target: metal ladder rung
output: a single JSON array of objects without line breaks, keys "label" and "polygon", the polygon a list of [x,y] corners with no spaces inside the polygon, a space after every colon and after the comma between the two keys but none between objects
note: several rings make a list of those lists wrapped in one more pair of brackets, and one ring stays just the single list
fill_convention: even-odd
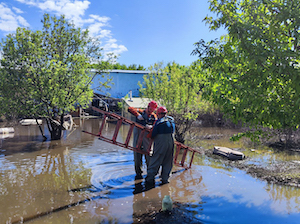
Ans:
[{"label": "metal ladder rung", "polygon": [[130,126],[130,129],[129,129],[125,143],[125,147],[127,148],[128,147],[131,136],[135,127],[134,123],[133,122]]}]

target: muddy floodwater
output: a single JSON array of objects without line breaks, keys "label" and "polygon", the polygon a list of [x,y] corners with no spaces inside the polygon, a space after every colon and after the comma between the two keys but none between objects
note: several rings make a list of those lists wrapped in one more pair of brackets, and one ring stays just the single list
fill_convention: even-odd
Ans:
[{"label": "muddy floodwater", "polygon": [[[179,202],[184,204],[185,213],[196,223],[281,223],[300,223],[300,189],[296,188],[272,184],[259,180],[247,174],[241,170],[227,167],[200,154],[195,157],[191,169],[185,170],[175,166],[169,184],[159,186],[157,178],[155,189],[145,190],[143,180],[135,181],[134,177],[133,152],[129,150],[101,141],[97,137],[81,132],[83,130],[97,134],[101,119],[75,120],[76,129],[69,131],[65,131],[63,139],[58,141],[43,141],[37,126],[15,126],[15,134],[0,135],[0,224],[13,223],[28,223],[32,224],[51,223],[55,224],[78,223],[138,223],[137,215],[145,213],[152,209],[160,210],[162,198],[166,195],[170,195],[174,203]],[[274,154],[270,148],[253,148],[243,145],[243,141],[236,143],[229,142],[227,137],[237,130],[214,128],[194,129],[193,144],[203,148],[211,148],[215,145],[236,148],[244,148],[246,156],[254,156],[258,163],[276,159],[300,161],[300,157],[296,155]],[[123,124],[117,139],[125,141],[129,127]],[[105,128],[106,135],[113,135],[115,123],[108,123]],[[45,135],[49,134],[44,126]]]}]

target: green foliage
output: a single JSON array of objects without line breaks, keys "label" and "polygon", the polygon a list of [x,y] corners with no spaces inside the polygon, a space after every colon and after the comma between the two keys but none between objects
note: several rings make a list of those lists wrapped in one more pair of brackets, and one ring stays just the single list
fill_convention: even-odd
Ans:
[{"label": "green foliage", "polygon": [[250,138],[252,142],[256,142],[256,143],[260,142],[259,135],[260,137],[263,133],[262,130],[255,130],[253,131],[248,131],[241,133],[239,133],[231,137],[230,140],[235,141],[237,141],[243,137],[245,137]]},{"label": "green foliage", "polygon": [[118,108],[120,110],[122,110],[124,107],[123,103],[121,102],[117,102]]},{"label": "green foliage", "polygon": [[103,70],[103,68],[108,69],[125,70],[146,70],[142,65],[138,65],[134,64],[127,66],[125,64],[115,63],[114,64],[112,60],[109,60],[105,61],[100,61],[102,62],[98,65],[92,65],[92,67],[96,69],[100,69]]},{"label": "green foliage", "polygon": [[[250,0],[234,1],[223,1],[211,0],[210,5],[210,11],[217,13],[218,18],[206,17],[205,21],[209,24],[211,30],[215,30],[223,26],[228,30],[228,35],[223,37],[218,41],[214,40],[207,43],[203,41],[196,43],[196,48],[193,53],[198,54],[205,67],[210,69],[210,74],[207,78],[209,82],[204,95],[207,99],[211,99],[235,122],[241,121],[253,127],[265,127],[279,129],[297,128],[300,122],[299,109],[300,105],[299,94],[300,90],[299,83],[300,79],[299,66],[299,52],[300,46],[299,41],[300,13],[299,9],[300,1],[273,0],[265,1]],[[261,135],[261,132],[253,132],[254,135]]]},{"label": "green foliage", "polygon": [[62,116],[65,112],[73,110],[75,105],[79,105],[83,106],[88,104],[93,94],[90,85],[96,73],[90,73],[90,64],[99,62],[101,57],[101,49],[99,46],[99,41],[89,37],[88,30],[83,30],[66,21],[64,15],[59,18],[54,17],[50,18],[48,14],[45,14],[43,20],[43,29],[35,32],[24,28],[18,28],[15,34],[10,34],[1,42],[1,50],[2,56],[1,60],[0,93],[1,97],[0,106],[0,114],[20,116],[39,117],[44,117],[52,119],[56,116]]},{"label": "green foliage", "polygon": [[200,63],[195,63],[188,67],[179,65],[175,63],[171,63],[164,67],[161,62],[150,67],[150,74],[144,76],[144,83],[139,83],[142,96],[156,100],[160,105],[164,105],[168,110],[170,115],[174,117],[176,122],[176,139],[182,142],[184,141],[185,135],[198,116],[198,113],[209,108],[205,105],[208,103],[201,100],[201,93],[204,81],[203,78],[204,71],[203,71]]}]

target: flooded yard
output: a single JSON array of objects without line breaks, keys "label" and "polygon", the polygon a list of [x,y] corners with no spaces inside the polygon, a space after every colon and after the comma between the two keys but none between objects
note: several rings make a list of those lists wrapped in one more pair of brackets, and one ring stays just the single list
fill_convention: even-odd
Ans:
[{"label": "flooded yard", "polygon": [[[43,141],[37,126],[15,126],[15,134],[0,140],[0,224],[13,223],[28,223],[32,224],[49,223],[61,224],[70,223],[137,223],[141,221],[138,217],[144,213],[161,208],[161,201],[165,195],[170,195],[174,203],[182,203],[185,214],[197,223],[299,223],[300,215],[300,188],[271,184],[248,175],[245,171],[226,166],[203,155],[196,155],[191,169],[183,170],[175,166],[169,184],[158,186],[159,180],[154,188],[145,191],[144,180],[134,181],[133,151],[104,142],[93,136],[82,132],[82,130],[94,133],[98,132],[101,119],[74,120],[78,127],[72,131],[65,132],[63,140],[55,141]],[[217,128],[202,128],[195,130],[195,139],[193,144],[200,148],[208,148],[212,149],[214,145],[245,149],[245,155],[255,157],[254,162],[267,164],[275,160],[287,160],[300,161],[300,156],[296,154],[290,155],[283,153],[276,154],[269,148],[250,148],[242,142],[234,143],[228,141],[228,136],[236,131]],[[117,138],[125,139],[129,126],[123,125]],[[108,123],[104,130],[108,134],[113,134],[115,123]]]}]

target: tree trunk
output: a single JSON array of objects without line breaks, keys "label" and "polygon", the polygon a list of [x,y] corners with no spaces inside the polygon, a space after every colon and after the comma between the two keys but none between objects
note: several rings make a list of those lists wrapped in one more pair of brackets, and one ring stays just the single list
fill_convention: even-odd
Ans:
[{"label": "tree trunk", "polygon": [[180,133],[176,127],[175,128],[175,137],[176,141],[180,142],[180,143],[184,144],[185,140],[184,135],[184,133]]},{"label": "tree trunk", "polygon": [[39,127],[39,129],[43,137],[43,140],[46,141],[47,139],[48,138],[44,135],[41,125],[39,123],[37,118],[35,119],[37,124]]},{"label": "tree trunk", "polygon": [[59,122],[55,120],[51,119],[47,119],[48,127],[51,137],[51,140],[57,140],[61,139],[62,135],[62,123]]},{"label": "tree trunk", "polygon": [[51,140],[57,140],[61,139],[62,135],[62,133],[60,129],[59,128],[55,128],[50,131],[51,136]]},{"label": "tree trunk", "polygon": [[51,136],[51,140],[57,140],[61,139],[62,135],[62,132],[60,126],[58,126],[55,124],[50,125],[52,126],[52,130],[50,132]]}]

